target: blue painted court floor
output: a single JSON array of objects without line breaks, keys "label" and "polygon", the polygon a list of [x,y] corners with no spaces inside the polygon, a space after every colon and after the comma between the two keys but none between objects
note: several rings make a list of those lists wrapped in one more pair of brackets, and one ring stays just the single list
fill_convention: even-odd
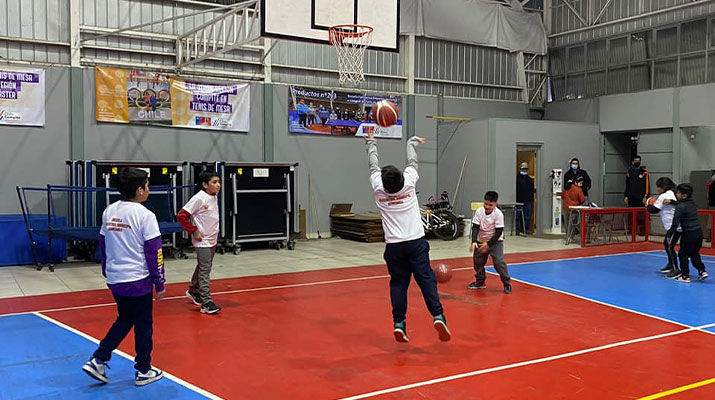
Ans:
[{"label": "blue painted court floor", "polygon": [[207,398],[165,377],[159,381],[143,387],[135,387],[133,362],[117,354],[113,355],[108,372],[109,383],[104,385],[88,377],[81,369],[96,348],[96,344],[76,334],[34,314],[25,314],[0,317],[0,342],[2,346],[0,353],[0,399],[6,400],[27,399],[70,399],[75,400],[90,399],[95,400],[107,398],[132,400],[151,399],[205,399]]},{"label": "blue painted court floor", "polygon": [[[508,266],[512,278],[525,282],[572,294],[694,327],[715,323],[715,257],[703,256],[702,258],[711,277],[704,281],[696,280],[697,272],[691,265],[691,284],[679,283],[667,278],[658,272],[667,262],[667,257],[664,252],[653,251],[648,252],[518,264]],[[715,327],[710,327],[708,331],[715,332]]]}]

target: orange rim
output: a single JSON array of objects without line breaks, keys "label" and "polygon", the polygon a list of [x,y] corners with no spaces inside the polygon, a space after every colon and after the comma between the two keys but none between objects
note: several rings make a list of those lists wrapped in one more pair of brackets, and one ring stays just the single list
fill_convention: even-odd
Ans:
[{"label": "orange rim", "polygon": [[[356,38],[364,36],[372,33],[374,29],[371,26],[354,24],[345,24],[341,25],[336,25],[329,28],[330,43],[332,43],[334,38],[338,39],[349,38]],[[355,31],[361,29],[361,31]]]}]

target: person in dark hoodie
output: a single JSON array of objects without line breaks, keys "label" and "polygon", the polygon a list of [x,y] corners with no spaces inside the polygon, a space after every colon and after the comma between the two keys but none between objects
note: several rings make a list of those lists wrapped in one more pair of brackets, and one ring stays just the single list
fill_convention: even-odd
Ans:
[{"label": "person in dark hoodie", "polygon": [[591,189],[592,184],[591,180],[586,170],[581,169],[579,159],[575,157],[571,159],[569,169],[565,173],[563,179],[564,188],[567,182],[576,182],[578,177],[583,177],[583,185],[581,188],[585,197],[588,198],[590,187]]},{"label": "person in dark hoodie", "polygon": [[704,280],[709,276],[701,259],[699,252],[702,246],[703,240],[703,233],[698,219],[697,208],[696,204],[692,198],[693,188],[689,183],[683,183],[677,186],[676,193],[678,200],[676,203],[675,212],[671,226],[668,232],[668,236],[675,234],[678,226],[682,228],[682,234],[680,242],[680,249],[678,255],[680,263],[680,274],[673,277],[674,281],[685,283],[690,283],[689,270],[689,261],[692,261],[693,265],[698,271],[698,280]]},{"label": "person in dark hoodie", "polygon": [[630,167],[626,174],[626,182],[624,196],[624,201],[628,207],[643,207],[643,200],[648,196],[650,188],[648,171],[641,164],[641,157],[637,154],[633,159]]},{"label": "person in dark hoodie", "polygon": [[522,203],[523,205],[519,206],[523,211],[523,217],[524,226],[517,225],[517,231],[521,230],[525,234],[529,233],[531,226],[531,215],[533,202],[535,194],[535,189],[534,180],[528,173],[529,168],[527,163],[521,162],[520,169],[516,179],[517,183],[516,188],[516,193],[517,203]]}]

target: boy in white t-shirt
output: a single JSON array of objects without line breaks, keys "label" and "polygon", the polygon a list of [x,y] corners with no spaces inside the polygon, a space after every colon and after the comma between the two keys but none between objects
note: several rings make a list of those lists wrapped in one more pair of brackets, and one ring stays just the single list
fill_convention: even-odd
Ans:
[{"label": "boy in white t-shirt", "polygon": [[413,275],[423,295],[427,307],[433,318],[433,324],[441,341],[448,341],[451,337],[444,315],[437,288],[436,276],[431,268],[429,256],[429,244],[426,240],[415,189],[419,178],[417,170],[418,164],[416,146],[426,141],[421,137],[411,137],[407,143],[407,164],[404,173],[392,165],[379,168],[376,142],[372,133],[365,135],[370,171],[370,181],[382,221],[386,244],[384,256],[390,276],[390,293],[394,326],[393,334],[397,342],[408,343],[406,330],[407,294],[409,284]]},{"label": "boy in white t-shirt", "polygon": [[194,304],[201,306],[200,313],[209,314],[216,314],[222,309],[213,302],[210,293],[210,274],[219,232],[219,214],[217,196],[221,188],[220,179],[215,171],[202,171],[198,176],[197,193],[184,206],[176,217],[186,231],[191,235],[197,258],[197,265],[191,280],[190,286],[186,293],[187,297],[192,300]]},{"label": "boy in white t-shirt", "polygon": [[503,213],[497,207],[498,193],[494,191],[489,191],[485,193],[483,207],[476,210],[472,223],[472,243],[470,247],[473,257],[476,281],[468,285],[468,289],[486,289],[486,278],[485,267],[488,257],[491,256],[494,266],[500,277],[504,287],[504,293],[509,295],[512,291],[507,265],[504,260],[503,240],[504,220]]},{"label": "boy in white t-shirt", "polygon": [[[670,230],[675,212],[675,205],[669,203],[678,201],[675,195],[676,184],[670,178],[662,177],[656,181],[656,186],[659,196],[653,205],[648,204],[648,199],[644,200],[647,210],[651,213],[659,213],[664,227],[667,232]],[[661,273],[666,274],[670,277],[676,276],[681,273],[678,264],[678,256],[675,247],[682,234],[682,230],[677,227],[670,235],[666,233],[666,236],[663,243],[668,259],[668,264],[660,270]]]},{"label": "boy in white t-shirt", "polygon": [[135,339],[135,385],[142,386],[163,378],[163,372],[151,366],[151,360],[153,328],[153,313],[152,290],[156,289],[156,300],[162,299],[165,294],[165,285],[161,236],[156,216],[141,204],[149,197],[148,174],[144,171],[134,168],[123,168],[119,174],[119,190],[123,199],[107,206],[103,214],[99,240],[102,270],[117,305],[118,315],[116,320],[100,343],[92,358],[81,369],[91,377],[103,383],[108,382],[105,368],[113,353],[133,327]]}]

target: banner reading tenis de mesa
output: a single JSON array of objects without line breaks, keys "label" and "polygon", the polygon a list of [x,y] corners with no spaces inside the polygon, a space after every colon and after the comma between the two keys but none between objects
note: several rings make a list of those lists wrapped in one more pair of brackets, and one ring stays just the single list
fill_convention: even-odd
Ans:
[{"label": "banner reading tenis de mesa", "polygon": [[39,69],[8,67],[0,67],[0,124],[13,125],[44,126],[45,120],[45,86],[44,71]]},{"label": "banner reading tenis de mesa", "polygon": [[392,138],[402,138],[402,121],[398,120],[396,124],[387,128],[380,127],[373,122],[372,109],[377,102],[383,100],[389,100],[400,108],[402,101],[401,97],[395,96],[376,96],[359,93],[355,93],[291,86],[289,102],[289,128],[291,133],[319,134],[326,135],[353,136],[364,136],[366,132],[373,132],[375,137]]},{"label": "banner reading tenis de mesa", "polygon": [[232,84],[226,85],[190,82],[153,72],[98,67],[95,71],[97,104],[96,113],[97,121],[106,122],[162,124],[202,129],[238,131],[248,131],[249,127],[250,93],[248,84]]}]

